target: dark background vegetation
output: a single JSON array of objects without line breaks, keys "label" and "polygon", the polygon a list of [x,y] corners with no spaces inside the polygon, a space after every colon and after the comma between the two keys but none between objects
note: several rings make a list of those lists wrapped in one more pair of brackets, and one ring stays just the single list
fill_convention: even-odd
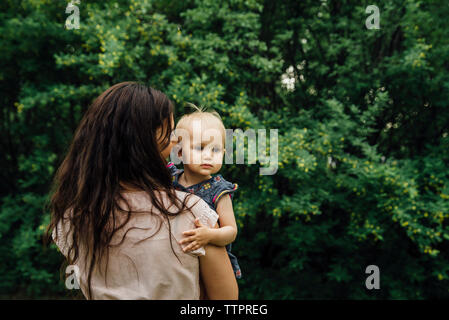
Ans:
[{"label": "dark background vegetation", "polygon": [[[43,0],[4,0],[0,4],[0,291],[2,297],[61,298],[69,296],[59,275],[62,257],[53,245],[44,250],[41,239],[50,216],[44,209],[52,177],[66,150],[80,118],[94,97],[113,84],[128,80],[142,81],[167,93],[177,106],[177,119],[184,111],[185,101],[212,107],[222,114],[227,128],[279,128],[279,169],[274,176],[259,176],[259,165],[224,165],[221,174],[241,187],[233,200],[240,233],[233,247],[240,261],[244,278],[239,282],[241,299],[414,299],[449,298],[449,268],[449,150],[449,72],[449,7],[445,0],[378,0],[374,2],[341,0],[274,1],[270,0],[206,0],[166,1],[160,0],[80,1],[80,30],[64,29],[67,2]],[[365,268],[372,264],[380,267],[381,290],[368,291],[365,286]],[[365,8],[371,3],[380,8],[380,30],[367,30]],[[293,79],[291,87],[282,82],[286,78]]]}]

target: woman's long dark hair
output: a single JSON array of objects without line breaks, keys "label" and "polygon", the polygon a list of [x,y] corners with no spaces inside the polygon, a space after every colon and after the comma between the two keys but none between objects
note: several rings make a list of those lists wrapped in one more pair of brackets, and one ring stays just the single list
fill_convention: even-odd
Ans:
[{"label": "woman's long dark hair", "polygon": [[[51,200],[49,204],[51,212],[51,221],[46,233],[49,240],[52,233],[58,235],[58,224],[66,218],[69,211],[70,228],[73,238],[65,239],[65,243],[70,243],[66,262],[74,265],[80,256],[80,244],[84,242],[86,250],[84,258],[88,272],[88,291],[87,298],[91,299],[91,280],[93,270],[103,258],[109,259],[109,249],[113,235],[129,221],[132,212],[119,206],[120,201],[126,201],[121,194],[123,185],[146,192],[155,208],[160,212],[167,222],[170,230],[169,216],[173,216],[191,208],[186,205],[188,196],[182,202],[177,198],[172,183],[172,179],[160,151],[169,145],[172,131],[171,121],[174,111],[173,105],[166,95],[159,91],[136,82],[124,82],[112,86],[95,99],[79,124],[68,152],[55,176]],[[175,205],[178,212],[170,213],[156,194],[164,190],[169,198],[170,206]],[[117,215],[127,213],[125,222],[120,223]],[[162,149],[158,149],[158,140],[166,142]],[[160,131],[162,136],[156,138],[157,128],[166,128]],[[126,232],[120,243],[126,238]],[[173,246],[169,237],[172,250]]]}]

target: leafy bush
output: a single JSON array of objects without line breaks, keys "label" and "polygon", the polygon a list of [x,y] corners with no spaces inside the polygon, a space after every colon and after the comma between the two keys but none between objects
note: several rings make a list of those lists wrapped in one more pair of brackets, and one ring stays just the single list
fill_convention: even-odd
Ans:
[{"label": "leafy bush", "polygon": [[[442,1],[394,0],[380,4],[380,30],[365,29],[367,1],[291,1],[234,0],[227,2],[208,0],[174,2],[160,0],[80,1],[80,29],[64,29],[66,3],[59,1],[31,0],[17,1],[8,0],[1,3],[0,43],[2,50],[0,64],[0,100],[2,104],[0,135],[1,156],[0,215],[0,291],[4,296],[59,297],[67,294],[59,275],[62,258],[53,245],[45,251],[40,240],[50,215],[44,209],[52,176],[63,156],[79,120],[93,98],[113,84],[127,80],[142,81],[167,93],[176,103],[178,116],[184,112],[184,102],[211,106],[222,114],[227,128],[279,129],[279,151],[278,172],[270,176],[259,175],[259,163],[248,165],[225,165],[221,173],[241,187],[233,203],[240,231],[233,248],[241,263],[243,278],[239,284],[242,299],[419,299],[448,297],[449,272],[448,253],[449,184],[448,89],[448,8]],[[381,290],[367,290],[365,269],[370,263],[380,267]]]}]

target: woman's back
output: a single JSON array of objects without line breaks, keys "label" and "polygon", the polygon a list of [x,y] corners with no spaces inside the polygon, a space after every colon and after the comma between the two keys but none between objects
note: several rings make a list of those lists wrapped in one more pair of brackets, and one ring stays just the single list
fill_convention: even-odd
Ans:
[{"label": "woman's back", "polygon": [[[192,194],[186,203],[190,206],[197,202],[192,208],[192,212],[184,212],[170,218],[171,242],[168,224],[152,204],[148,195],[144,192],[123,193],[123,197],[127,200],[133,212],[130,219],[126,225],[115,233],[112,239],[107,266],[107,273],[105,273],[105,258],[101,264],[101,271],[97,268],[93,269],[91,286],[92,290],[92,299],[199,299],[199,262],[198,255],[204,255],[204,248],[188,254],[183,252],[181,247],[178,243],[182,238],[182,232],[195,228],[194,223],[195,218],[199,218],[203,224],[212,227],[217,223],[218,215],[202,200]],[[80,259],[77,263],[80,271],[80,286],[85,296],[87,296],[87,271],[84,267],[84,256],[85,252],[80,246]],[[64,228],[58,228],[58,238],[56,242],[62,253],[67,256],[67,251],[63,241],[65,233],[69,225],[65,224]],[[162,191],[161,198],[164,202],[165,207],[170,207],[167,196]],[[177,197],[182,201],[187,194],[176,190]],[[125,234],[124,242],[120,243]],[[126,212],[122,215],[126,219]],[[148,213],[152,211],[155,215]]]}]

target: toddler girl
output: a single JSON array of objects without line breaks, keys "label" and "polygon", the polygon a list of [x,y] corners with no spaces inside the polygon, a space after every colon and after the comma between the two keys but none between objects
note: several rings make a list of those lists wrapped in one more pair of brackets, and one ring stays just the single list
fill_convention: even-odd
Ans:
[{"label": "toddler girl", "polygon": [[195,250],[209,243],[219,246],[226,246],[227,250],[236,278],[240,279],[242,275],[237,259],[231,252],[231,243],[236,239],[237,229],[232,204],[232,195],[237,189],[239,185],[228,182],[219,174],[211,176],[221,170],[225,148],[225,128],[218,113],[205,111],[194,106],[197,111],[182,117],[175,128],[176,135],[181,138],[177,154],[182,160],[184,169],[179,169],[170,161],[167,166],[172,174],[174,187],[178,190],[193,193],[202,198],[219,216],[219,229],[205,227],[197,220],[195,221],[196,229],[187,231],[182,234],[188,238],[181,240],[180,244],[190,243],[184,248],[184,252]]}]

